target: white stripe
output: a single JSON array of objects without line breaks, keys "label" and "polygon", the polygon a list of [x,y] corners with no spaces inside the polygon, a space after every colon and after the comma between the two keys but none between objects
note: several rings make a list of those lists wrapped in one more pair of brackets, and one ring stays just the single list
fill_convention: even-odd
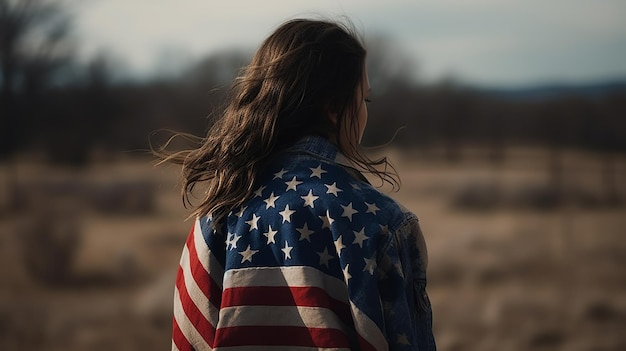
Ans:
[{"label": "white stripe", "polygon": [[209,346],[204,340],[191,322],[187,317],[180,302],[180,295],[177,287],[175,290],[174,303],[174,317],[180,329],[185,337],[194,348],[196,350],[212,350]]},{"label": "white stripe", "polygon": [[333,311],[325,308],[315,307],[289,306],[238,306],[220,309],[219,328],[245,326],[292,326],[314,328],[324,328],[340,330],[347,334],[348,330],[346,326]]},{"label": "white stripe", "polygon": [[201,224],[199,219],[195,221],[194,232],[194,236],[193,240],[199,261],[200,261],[206,271],[209,272],[214,281],[221,287],[224,273],[223,268],[219,263],[213,254],[211,253],[202,233]]},{"label": "white stripe", "polygon": [[224,289],[239,287],[262,286],[318,287],[323,289],[332,297],[344,303],[348,303],[348,298],[347,287],[344,281],[328,275],[314,268],[305,266],[292,266],[288,267],[256,267],[228,270],[224,275]]},{"label": "white stripe", "polygon": [[355,305],[351,302],[351,306],[352,314],[356,330],[359,335],[373,346],[376,350],[387,351],[389,346],[385,337],[382,332],[376,324],[364,313]]},{"label": "white stripe", "polygon": [[181,265],[186,289],[193,302],[198,308],[204,317],[214,326],[216,325],[219,311],[209,300],[205,295],[198,285],[192,274],[190,264],[189,257],[190,253],[187,247],[185,245],[181,258]]},{"label": "white stripe", "polygon": [[176,346],[174,342],[172,340],[172,344],[171,351],[179,351],[179,350]]}]

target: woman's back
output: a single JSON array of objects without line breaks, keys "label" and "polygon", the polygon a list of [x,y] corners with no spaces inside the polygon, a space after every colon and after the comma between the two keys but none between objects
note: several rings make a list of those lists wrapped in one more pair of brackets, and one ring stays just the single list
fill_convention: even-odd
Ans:
[{"label": "woman's back", "polygon": [[[416,317],[409,314],[410,308],[406,299],[406,290],[426,286],[413,281],[422,275],[412,267],[401,267],[402,255],[394,244],[408,221],[416,220],[412,214],[405,212],[392,200],[351,175],[352,171],[333,146],[322,138],[309,137],[296,144],[290,151],[283,154],[262,174],[258,189],[244,205],[229,214],[224,223],[214,231],[210,217],[198,221],[191,236],[194,247],[186,250],[205,260],[193,270],[192,260],[184,261],[181,270],[190,272],[179,285],[179,290],[192,286],[209,286],[196,302],[179,293],[176,305],[178,325],[198,319],[205,330],[199,344],[211,347],[247,346],[262,349],[287,346],[316,348],[379,350],[404,346],[414,348],[430,340],[417,340],[423,331],[412,330]],[[193,336],[178,335],[179,350]],[[391,320],[381,301],[393,307],[395,315]],[[388,344],[387,333],[394,333],[397,345]],[[211,308],[201,311],[208,302]]]}]

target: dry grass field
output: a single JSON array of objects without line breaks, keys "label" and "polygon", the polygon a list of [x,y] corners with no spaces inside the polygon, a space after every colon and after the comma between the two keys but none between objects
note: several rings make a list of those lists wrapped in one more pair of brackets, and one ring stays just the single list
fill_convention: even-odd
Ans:
[{"label": "dry grass field", "polygon": [[[596,155],[566,150],[560,154],[561,171],[556,184],[549,174],[549,153],[539,149],[517,148],[508,150],[506,160],[494,166],[481,158],[478,150],[453,163],[443,161],[435,154],[389,152],[403,180],[402,190],[391,195],[419,215],[429,248],[429,293],[433,306],[436,339],[440,350],[554,350],[591,351],[626,350],[626,166],[626,156],[615,157],[613,179],[601,172],[603,165]],[[174,273],[189,226],[176,186],[177,169],[167,166],[154,169],[150,161],[129,159],[96,163],[87,169],[73,170],[46,167],[31,159],[0,166],[0,351],[25,350],[169,350]],[[616,186],[606,187],[607,178]]]}]

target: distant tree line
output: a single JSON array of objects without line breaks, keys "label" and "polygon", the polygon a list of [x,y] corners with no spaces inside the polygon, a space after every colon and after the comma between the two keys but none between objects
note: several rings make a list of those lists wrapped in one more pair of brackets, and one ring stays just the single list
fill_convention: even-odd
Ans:
[{"label": "distant tree line", "polygon": [[496,91],[488,91],[457,85],[451,81],[427,86],[395,84],[381,96],[377,97],[369,107],[372,118],[369,123],[368,141],[375,144],[384,142],[393,135],[394,128],[407,127],[397,135],[396,144],[404,146],[418,146],[444,145],[452,159],[459,144],[481,145],[494,148],[496,154],[504,144],[529,144],[549,147],[574,148],[606,152],[626,152],[626,85],[618,89],[613,89],[601,94],[592,94],[583,89],[567,92],[563,91],[544,96],[525,97],[522,90],[517,94],[501,94]]},{"label": "distant tree line", "polygon": [[[232,79],[249,58],[247,53],[233,51],[217,53],[193,65],[177,76],[157,77],[139,82],[114,78],[118,68],[105,54],[85,64],[78,64],[73,56],[70,20],[54,2],[19,0],[0,0],[0,158],[7,158],[26,150],[35,150],[46,155],[51,162],[71,164],[84,164],[94,150],[110,153],[147,149],[150,135],[161,128],[203,135],[211,121],[211,116],[218,116],[225,93]],[[394,140],[394,145],[417,148],[443,145],[450,160],[458,156],[459,148],[465,144],[483,145],[490,148],[494,160],[501,159],[503,146],[509,143],[543,145],[554,148],[571,147],[597,151],[622,153],[626,151],[626,88],[615,89],[599,94],[587,94],[582,91],[568,91],[537,98],[480,90],[446,81],[425,86],[408,79],[405,70],[410,70],[407,57],[385,47],[386,41],[376,38],[370,42],[368,62],[374,94],[370,110],[370,119],[364,142],[369,146],[388,142],[399,128],[404,127]]]}]

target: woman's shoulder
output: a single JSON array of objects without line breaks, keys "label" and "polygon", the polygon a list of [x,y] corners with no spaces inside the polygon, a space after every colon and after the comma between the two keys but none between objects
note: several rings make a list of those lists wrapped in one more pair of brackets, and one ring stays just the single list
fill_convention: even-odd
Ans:
[{"label": "woman's shoulder", "polygon": [[368,211],[374,213],[381,215],[383,221],[387,221],[391,227],[396,227],[401,225],[408,220],[417,220],[417,216],[410,210],[389,195],[383,192],[369,184],[365,183],[359,183],[359,190],[353,195],[359,198],[368,205]]},{"label": "woman's shoulder", "polygon": [[346,217],[352,212],[375,216],[382,223],[388,223],[392,225],[409,217],[416,216],[391,197],[368,183],[353,176],[349,169],[340,164],[321,159],[311,158],[296,158],[289,161],[269,167],[259,188],[267,189],[271,187],[286,191],[293,190],[306,193],[320,200],[319,205],[325,207],[341,209],[340,217],[345,212]]}]

